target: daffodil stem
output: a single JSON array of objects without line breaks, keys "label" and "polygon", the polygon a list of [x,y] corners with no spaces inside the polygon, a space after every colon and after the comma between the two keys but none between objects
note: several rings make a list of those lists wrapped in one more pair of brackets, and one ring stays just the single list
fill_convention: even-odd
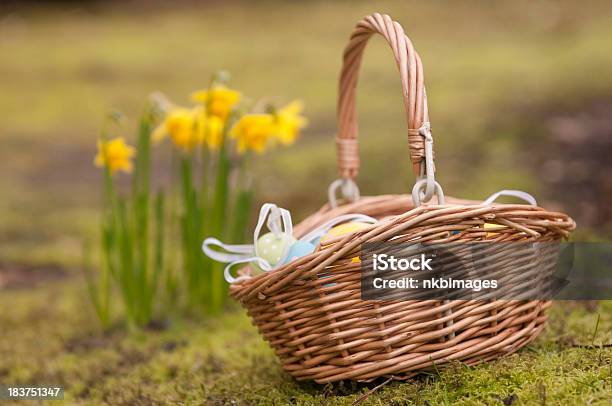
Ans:
[{"label": "daffodil stem", "polygon": [[200,208],[202,215],[202,228],[201,232],[205,235],[207,230],[209,227],[209,222],[208,213],[210,210],[210,204],[208,200],[208,193],[209,185],[208,187],[209,178],[208,174],[209,170],[209,162],[210,156],[206,147],[203,147],[201,151],[201,171],[200,188],[199,192],[200,196]]},{"label": "daffodil stem", "polygon": [[[249,223],[254,193],[250,183],[249,175],[248,171],[249,155],[245,155],[238,161],[237,172],[237,181],[234,190],[235,195],[232,208],[233,212],[231,217],[232,221],[231,226],[231,241],[238,244],[245,243],[246,231]],[[228,285],[224,283],[222,291],[227,295]]]},{"label": "daffodil stem", "polygon": [[[181,183],[179,180],[181,176],[180,160],[177,149],[171,149],[171,176],[169,200],[169,234],[173,236],[177,235],[182,236],[182,224],[180,210],[180,197]],[[182,254],[182,250],[172,245],[168,251],[167,256],[169,265],[165,277],[165,298],[167,301],[167,307],[176,309],[179,301],[178,295],[180,284],[179,278],[180,272],[184,266],[181,262],[183,259]],[[174,243],[174,240],[169,241]]]},{"label": "daffodil stem", "polygon": [[230,169],[230,162],[227,153],[225,143],[223,143],[219,151],[218,157],[216,179],[213,208],[213,216],[212,220],[213,224],[212,234],[219,238],[223,238],[223,226],[225,221],[225,217],[227,205],[228,187],[228,180]]},{"label": "daffodil stem", "polygon": [[139,316],[137,310],[137,306],[135,302],[137,292],[135,292],[136,282],[134,277],[133,258],[133,246],[128,227],[128,223],[126,205],[124,199],[118,199],[117,212],[117,227],[116,231],[117,237],[117,247],[120,264],[119,273],[122,283],[123,291],[123,295],[127,316],[128,322],[137,324]]},{"label": "daffodil stem", "polygon": [[136,170],[133,178],[132,193],[134,228],[130,239],[133,243],[134,253],[134,275],[137,292],[135,298],[141,324],[150,322],[152,307],[150,301],[154,294],[151,290],[155,285],[152,274],[150,274],[149,239],[149,222],[150,156],[150,138],[151,126],[146,114],[141,119],[138,138],[138,155],[136,159]]},{"label": "daffodil stem", "polygon": [[[104,175],[104,204],[105,208],[102,229],[102,247],[103,251],[102,266],[103,271],[101,288],[104,291],[106,280],[109,276],[116,280],[118,283],[126,308],[126,313],[130,314],[132,311],[127,309],[129,298],[126,297],[129,293],[124,274],[123,261],[119,254],[119,245],[121,241],[120,235],[119,210],[119,201],[114,182],[113,176],[109,168],[105,166]],[[100,303],[106,308],[103,312],[110,312],[110,300],[104,300]]]},{"label": "daffodil stem", "polygon": [[195,238],[196,221],[195,208],[195,196],[193,187],[192,170],[192,156],[184,156],[181,160],[181,172],[183,204],[183,211],[181,219],[182,229],[182,236],[184,259],[184,267],[187,274],[187,285],[189,304],[193,306],[199,283],[193,247]]},{"label": "daffodil stem", "polygon": [[150,296],[146,299],[149,306],[149,312],[153,312],[153,305],[159,282],[160,277],[163,273],[164,269],[164,257],[165,235],[165,219],[164,215],[165,197],[163,191],[158,191],[155,202],[155,224],[156,228],[155,241],[155,250],[154,265],[152,279],[152,285],[148,292]]},{"label": "daffodil stem", "polygon": [[[201,239],[197,242],[201,244],[205,236],[209,235],[211,226],[211,204],[209,200],[209,182],[210,154],[206,145],[207,144],[203,144],[201,150],[200,162],[201,168],[200,188],[199,193],[200,199],[201,227],[198,235]],[[198,249],[198,255],[200,256],[202,268],[195,271],[203,274],[203,282],[201,282],[200,293],[202,296],[201,301],[203,306],[208,306],[210,299],[210,291],[212,287],[212,261]]]},{"label": "daffodil stem", "polygon": [[97,279],[94,274],[91,256],[91,247],[88,241],[86,241],[83,247],[83,267],[87,289],[89,295],[92,301],[96,314],[100,320],[103,328],[105,329],[110,326],[110,288],[109,273],[107,268],[103,266]]},{"label": "daffodil stem", "polygon": [[231,239],[233,243],[241,244],[245,242],[246,232],[248,225],[253,198],[254,194],[248,178],[248,160],[251,158],[247,155],[239,160],[237,170],[238,172],[236,188],[236,194],[233,207]]},{"label": "daffodil stem", "polygon": [[[216,180],[212,213],[210,218],[212,223],[211,235],[218,238],[223,239],[225,229],[224,225],[228,223],[226,217],[228,198],[228,180],[230,172],[230,162],[227,151],[226,138],[226,130],[224,130],[223,141],[219,149],[216,173]],[[210,291],[209,289],[210,302],[209,311],[216,314],[220,311],[225,298],[226,287],[222,272],[222,268],[219,263],[214,263],[212,267]]]}]

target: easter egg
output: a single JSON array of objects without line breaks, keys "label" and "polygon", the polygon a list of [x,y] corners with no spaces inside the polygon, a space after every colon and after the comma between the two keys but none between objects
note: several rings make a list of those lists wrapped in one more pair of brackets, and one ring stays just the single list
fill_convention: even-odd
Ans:
[{"label": "easter egg", "polygon": [[[366,228],[372,225],[368,223],[358,222],[349,222],[347,223],[341,224],[330,229],[321,239],[321,245],[325,245],[325,243],[337,237],[358,231]],[[351,262],[355,263],[360,262],[359,257],[352,257]]]},{"label": "easter egg", "polygon": [[272,267],[280,262],[283,252],[296,241],[294,237],[289,237],[283,234],[277,236],[273,233],[269,232],[258,238],[256,245],[258,256],[268,262]]},{"label": "easter egg", "polygon": [[340,236],[358,231],[366,228],[372,225],[368,223],[358,222],[348,222],[336,226],[330,229],[321,239],[321,244],[323,245],[330,240]]},{"label": "easter egg", "polygon": [[288,263],[294,260],[299,258],[310,254],[315,251],[315,246],[311,243],[304,241],[297,241],[292,244],[289,250],[287,257],[283,263],[284,264]]},{"label": "easter egg", "polygon": [[[499,226],[500,225],[489,223],[484,223],[484,227],[485,231],[487,229],[498,228]],[[487,232],[485,237],[490,237],[495,236],[498,234],[495,232]]]}]

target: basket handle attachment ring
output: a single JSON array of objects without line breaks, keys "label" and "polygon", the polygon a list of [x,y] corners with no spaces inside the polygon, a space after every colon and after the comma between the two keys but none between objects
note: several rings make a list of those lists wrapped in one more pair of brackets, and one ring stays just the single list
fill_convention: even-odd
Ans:
[{"label": "basket handle attachment ring", "polygon": [[360,192],[358,187],[354,180],[347,178],[341,178],[337,179],[331,183],[328,189],[328,200],[331,208],[336,208],[338,205],[337,195],[337,191],[340,190],[342,199],[347,201],[352,202],[359,200],[360,196]]},{"label": "basket handle attachment ring", "polygon": [[[421,198],[425,196],[425,191],[427,183],[427,179],[421,179],[416,182],[413,188],[412,193],[412,197],[415,207],[421,206],[422,202]],[[443,191],[441,186],[438,182],[434,181],[435,194],[437,195],[438,205],[445,205],[445,199]]]}]

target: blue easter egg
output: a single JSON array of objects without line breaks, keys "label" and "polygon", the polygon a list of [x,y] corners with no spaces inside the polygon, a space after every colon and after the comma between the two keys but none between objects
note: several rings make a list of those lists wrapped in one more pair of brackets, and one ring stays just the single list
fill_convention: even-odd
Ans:
[{"label": "blue easter egg", "polygon": [[315,249],[315,245],[305,241],[297,241],[292,244],[290,248],[286,260],[282,263],[286,264],[298,258],[311,254]]}]

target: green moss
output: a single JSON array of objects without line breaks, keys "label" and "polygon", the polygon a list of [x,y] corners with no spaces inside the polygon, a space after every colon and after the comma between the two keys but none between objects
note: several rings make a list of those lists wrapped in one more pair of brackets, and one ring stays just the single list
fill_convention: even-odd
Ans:
[{"label": "green moss", "polygon": [[[85,293],[80,283],[66,282],[51,285],[41,290],[4,292],[0,299],[0,308],[15,311],[0,313],[0,323],[3,327],[3,338],[0,342],[0,381],[13,384],[51,383],[65,386],[67,404],[88,399],[87,403],[139,404],[176,402],[192,404],[245,404],[350,405],[382,381],[365,384],[347,382],[325,385],[295,381],[283,371],[273,352],[259,336],[242,310],[234,305],[226,315],[203,322],[173,322],[167,329],[128,333],[119,327],[105,334],[100,331],[90,309],[83,308]],[[571,404],[605,404],[612,396],[612,349],[597,346],[612,340],[612,302],[583,304],[569,302],[554,304],[549,327],[537,341],[514,355],[478,366],[470,367],[457,363],[436,373],[426,374],[404,382],[391,382],[367,397],[363,404],[371,405],[408,404],[509,404],[514,399],[519,404]],[[594,346],[583,349],[577,345]]]}]

